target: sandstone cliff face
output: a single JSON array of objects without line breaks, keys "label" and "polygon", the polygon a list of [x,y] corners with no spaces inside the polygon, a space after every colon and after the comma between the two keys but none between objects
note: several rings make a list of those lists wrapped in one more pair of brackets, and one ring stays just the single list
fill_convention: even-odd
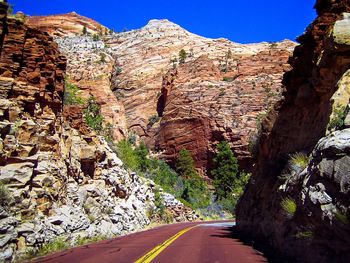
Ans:
[{"label": "sandstone cliff face", "polygon": [[[291,43],[281,43],[279,47],[274,47],[269,50],[264,50],[254,55],[239,59],[240,66],[223,74],[213,60],[204,55],[194,60],[179,66],[176,70],[172,70],[164,77],[163,82],[162,94],[158,101],[158,113],[162,118],[156,137],[156,144],[157,148],[164,151],[164,156],[170,161],[174,160],[178,151],[182,148],[190,149],[197,163],[197,167],[202,169],[203,174],[210,169],[212,157],[215,152],[215,147],[217,143],[223,140],[230,142],[242,168],[249,169],[251,162],[251,157],[248,147],[250,139],[257,133],[257,121],[276,101],[280,99],[281,89],[279,82],[283,72],[289,67],[281,61],[287,61],[289,54],[287,48]],[[224,76],[231,76],[227,79],[223,80]]]},{"label": "sandstone cliff face", "polygon": [[115,67],[115,56],[108,46],[101,40],[95,40],[90,36],[77,36],[65,38],[54,38],[58,44],[62,53],[67,57],[67,75],[68,81],[77,85],[82,92],[81,96],[87,100],[90,96],[94,97],[96,102],[100,105],[101,113],[104,118],[105,125],[109,124],[113,126],[113,136],[116,141],[126,138],[128,134],[124,104],[117,98],[111,89],[111,80],[112,73]]},{"label": "sandstone cliff face", "polygon": [[[82,92],[81,96],[86,99],[92,95],[101,108],[101,112],[104,118],[105,124],[113,125],[113,136],[115,140],[119,141],[127,136],[127,130],[124,106],[115,96],[112,91],[110,81],[115,63],[114,55],[107,46],[100,38],[104,35],[109,34],[109,30],[97,22],[89,18],[81,16],[73,12],[71,13],[60,15],[42,16],[28,17],[26,23],[36,28],[38,28],[50,34],[58,44],[61,52],[67,57],[67,80],[80,88]],[[82,32],[85,25],[87,32],[84,36]],[[93,34],[99,37],[94,39]]]},{"label": "sandstone cliff face", "polygon": [[89,18],[81,16],[74,12],[71,13],[59,15],[41,16],[27,17],[26,20],[27,23],[41,30],[49,33],[50,35],[63,37],[64,36],[69,36],[82,35],[84,27],[86,28],[86,34],[106,34],[109,32],[108,28]]},{"label": "sandstone cliff face", "polygon": [[[128,132],[136,134],[152,148],[164,152],[163,158],[172,163],[180,148],[190,149],[198,169],[204,173],[210,168],[211,157],[216,143],[224,138],[232,142],[232,146],[243,168],[247,168],[251,160],[248,150],[249,138],[257,133],[256,118],[265,113],[271,105],[279,99],[282,91],[280,83],[283,73],[290,69],[287,60],[296,43],[289,41],[278,43],[265,43],[245,45],[234,43],[225,39],[208,39],[191,33],[167,20],[151,20],[146,26],[138,30],[104,36],[101,41],[94,41],[89,37],[77,36],[73,37],[55,38],[61,49],[68,59],[68,75],[82,90],[86,97],[89,93],[95,96],[109,122],[115,126],[114,136],[117,140],[127,136]],[[178,56],[182,48],[188,53],[186,63],[179,65]],[[106,54],[106,62],[99,63],[100,52]],[[41,20],[42,27],[50,27],[46,20]],[[184,134],[184,130],[193,132]],[[163,95],[166,89],[167,95]]]},{"label": "sandstone cliff face", "polygon": [[[58,236],[63,236],[74,244],[78,238],[91,237],[96,235],[111,236],[125,234],[142,228],[150,223],[149,212],[157,209],[154,204],[154,190],[156,186],[152,181],[141,178],[135,174],[127,171],[116,155],[109,147],[103,138],[93,135],[84,122],[79,107],[66,107],[63,113],[64,73],[67,61],[59,53],[57,45],[49,35],[31,27],[26,26],[16,19],[6,19],[7,5],[0,2],[0,128],[1,132],[0,145],[0,189],[0,261],[10,260],[53,240]],[[163,193],[166,206],[176,221],[193,220],[198,216],[169,194]],[[77,126],[79,130],[70,127]]]},{"label": "sandstone cliff face", "polygon": [[[173,163],[180,148],[186,148],[190,150],[195,160],[196,167],[205,173],[209,167],[215,144],[224,139],[232,142],[232,146],[242,165],[249,163],[248,143],[249,137],[256,132],[256,115],[266,112],[269,106],[280,98],[281,91],[279,83],[284,71],[288,70],[287,60],[295,44],[290,41],[244,45],[234,43],[225,39],[208,39],[193,34],[166,20],[152,20],[141,29],[110,36],[107,42],[116,56],[116,61],[119,71],[113,78],[113,90],[124,104],[128,127],[158,151],[164,151],[163,157]],[[188,53],[185,64],[174,62],[174,58],[178,58],[181,48]],[[152,121],[156,115],[161,118],[159,123]],[[241,131],[240,127],[246,127],[245,131]]]},{"label": "sandstone cliff face", "polygon": [[[296,48],[291,63],[294,69],[283,76],[286,89],[284,100],[275,106],[275,110],[264,121],[258,157],[258,165],[246,191],[239,203],[237,211],[237,219],[239,228],[253,237],[268,242],[276,249],[294,258],[303,262],[346,262],[349,256],[349,198],[349,172],[348,129],[331,133],[324,138],[332,111],[332,103],[345,105],[349,102],[348,89],[348,74],[350,66],[349,21],[350,2],[341,0],[334,1],[320,0],[316,4],[318,17],[309,27],[306,33],[299,38],[301,45]],[[306,168],[291,168],[290,155],[298,152],[313,153]],[[288,216],[282,206],[285,199],[292,199],[296,206],[296,211]]]}]

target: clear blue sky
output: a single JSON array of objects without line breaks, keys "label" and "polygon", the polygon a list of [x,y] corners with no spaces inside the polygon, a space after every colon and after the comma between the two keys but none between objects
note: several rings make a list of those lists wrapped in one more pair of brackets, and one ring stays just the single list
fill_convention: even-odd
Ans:
[{"label": "clear blue sky", "polygon": [[136,29],[146,25],[150,19],[157,19],[166,18],[178,24],[191,32],[207,37],[215,38],[224,37],[236,42],[247,43],[265,41],[277,41],[285,39],[293,40],[302,33],[307,26],[316,16],[313,7],[316,0],[186,0],[108,0],[8,0],[14,7],[15,12],[22,11],[29,15],[43,15],[63,13],[74,11],[80,14],[91,18],[110,28],[120,31],[125,28],[130,29]]}]

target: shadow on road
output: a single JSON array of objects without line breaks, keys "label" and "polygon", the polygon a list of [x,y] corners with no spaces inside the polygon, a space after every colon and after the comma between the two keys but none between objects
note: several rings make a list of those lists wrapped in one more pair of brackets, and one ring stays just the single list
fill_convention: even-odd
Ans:
[{"label": "shadow on road", "polygon": [[239,232],[236,226],[233,226],[229,227],[225,227],[221,228],[221,230],[220,234],[210,235],[214,237],[233,239],[247,246],[249,246],[253,248],[256,252],[258,254],[264,255],[270,263],[290,263],[294,262],[293,260],[289,259],[277,254],[275,250],[271,248],[268,244],[263,242],[259,242],[248,237]]}]

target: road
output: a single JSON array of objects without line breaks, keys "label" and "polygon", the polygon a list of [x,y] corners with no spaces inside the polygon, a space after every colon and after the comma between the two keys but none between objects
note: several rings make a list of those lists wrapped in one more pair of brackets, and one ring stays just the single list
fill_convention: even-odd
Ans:
[{"label": "road", "polygon": [[63,251],[34,261],[35,262],[60,263],[80,262],[85,263],[107,263],[111,262],[116,263],[128,263],[132,262],[141,263],[177,263],[181,262],[198,263],[229,263],[267,262],[266,258],[249,246],[245,245],[239,240],[232,237],[232,229],[234,222],[226,222],[183,223],[163,226],[117,238],[83,246]]}]

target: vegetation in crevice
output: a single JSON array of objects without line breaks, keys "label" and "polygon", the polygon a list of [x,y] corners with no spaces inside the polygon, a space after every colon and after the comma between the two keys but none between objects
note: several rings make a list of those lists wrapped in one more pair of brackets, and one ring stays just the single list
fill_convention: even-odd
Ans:
[{"label": "vegetation in crevice", "polygon": [[160,117],[156,114],[155,114],[151,116],[148,121],[149,121],[149,125],[152,126],[160,120]]},{"label": "vegetation in crevice", "polygon": [[290,154],[289,166],[289,170],[294,172],[299,173],[307,167],[310,160],[310,157],[306,154],[302,152],[298,152],[291,155]]},{"label": "vegetation in crevice", "polygon": [[81,91],[78,87],[77,85],[71,83],[66,79],[65,83],[64,100],[64,105],[82,105],[86,102],[85,101],[81,96]]},{"label": "vegetation in crevice", "polygon": [[345,225],[349,224],[349,220],[347,214],[340,211],[337,211],[335,214],[335,219],[336,217],[337,221]]},{"label": "vegetation in crevice", "polygon": [[291,198],[287,197],[287,198],[282,199],[281,204],[281,206],[287,217],[292,218],[294,216],[297,209],[297,205],[295,201]]},{"label": "vegetation in crevice", "polygon": [[98,133],[101,133],[103,129],[103,118],[100,111],[100,107],[96,102],[95,98],[92,96],[90,96],[88,100],[86,109],[84,111],[84,115],[85,121],[88,125],[90,127],[95,131]]},{"label": "vegetation in crevice", "polygon": [[343,128],[345,119],[349,111],[349,107],[347,106],[342,106],[338,104],[334,107],[333,108],[332,118],[330,120],[327,127],[328,131],[341,130],[339,129]]},{"label": "vegetation in crevice", "polygon": [[295,236],[296,238],[301,239],[312,239],[314,235],[313,231],[309,230],[304,230],[306,231],[301,231],[297,232],[297,234]]}]

